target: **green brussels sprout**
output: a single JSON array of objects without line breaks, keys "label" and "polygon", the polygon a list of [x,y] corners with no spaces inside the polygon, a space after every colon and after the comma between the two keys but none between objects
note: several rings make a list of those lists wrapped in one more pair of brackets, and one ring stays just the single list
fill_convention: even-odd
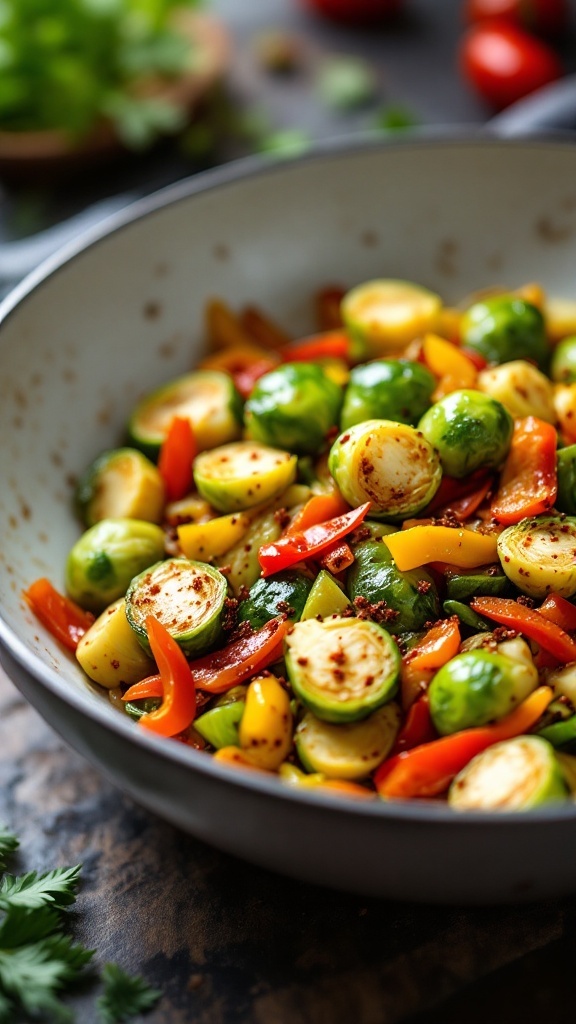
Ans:
[{"label": "green brussels sprout", "polygon": [[284,613],[293,621],[299,620],[314,581],[302,573],[292,570],[285,570],[268,577],[258,579],[251,587],[248,598],[239,604],[239,621],[248,621],[254,629],[258,629],[275,616]]},{"label": "green brussels sprout", "polygon": [[384,760],[391,750],[400,726],[400,711],[396,702],[391,702],[361,721],[344,724],[335,724],[322,721],[309,712],[304,715],[295,732],[295,747],[301,762],[307,772],[319,772],[327,777],[350,780],[365,779]]},{"label": "green brussels sprout", "polygon": [[284,491],[295,480],[297,469],[297,457],[283,450],[252,441],[239,441],[205,451],[195,458],[193,472],[195,484],[200,494],[218,511],[228,513],[244,510],[271,500]]},{"label": "green brussels sprout", "polygon": [[442,735],[448,735],[465,729],[482,725],[505,716],[535,688],[538,682],[537,672],[531,670],[526,663],[498,653],[478,649],[458,654],[443,666],[433,678],[428,691],[431,716],[437,731]]},{"label": "green brussels sprout", "polygon": [[418,426],[425,438],[438,452],[444,472],[453,477],[461,478],[481,467],[499,467],[508,453],[513,431],[513,418],[504,406],[497,400],[477,390],[465,389],[450,393],[433,405],[422,417]]},{"label": "green brussels sprout", "polygon": [[288,675],[295,694],[306,708],[323,721],[339,723],[360,721],[393,698],[397,689],[401,661],[398,647],[388,632],[374,622],[353,617],[318,620],[310,619],[296,623],[285,639],[285,658]]},{"label": "green brussels sprout", "polygon": [[558,510],[569,515],[576,515],[576,443],[559,450],[557,454],[557,475],[558,489],[556,503]]},{"label": "green brussels sprout", "polygon": [[562,339],[556,346],[553,351],[550,364],[550,376],[555,382],[562,383],[571,383],[576,381],[576,335]]},{"label": "green brussels sprout", "polygon": [[131,581],[126,594],[126,613],[128,621],[145,650],[150,650],[145,620],[151,615],[159,620],[178,643],[187,656],[202,653],[215,644],[221,636],[221,621],[227,596],[227,579],[216,569],[208,564],[177,557],[159,562],[149,567]]},{"label": "green brussels sprout", "polygon": [[437,380],[424,365],[411,361],[390,359],[373,361],[353,368],[345,392],[339,427],[343,431],[357,423],[373,419],[383,419],[415,425],[431,404],[432,396]]},{"label": "green brussels sprout", "polygon": [[96,612],[100,612],[124,595],[131,580],[136,575],[164,556],[164,531],[158,526],[141,520],[125,518],[112,518],[101,520],[85,532],[72,548],[67,558],[65,574],[67,591],[70,597],[84,608]]},{"label": "green brussels sprout", "polygon": [[442,306],[440,297],[422,286],[409,281],[393,279],[376,279],[361,284],[348,291],[341,302],[341,313],[344,324],[355,345],[358,352],[380,355],[401,351],[412,340],[435,328]]},{"label": "green brussels sprout", "polygon": [[375,419],[356,424],[338,437],[332,446],[329,456],[329,467],[337,486],[348,503],[354,508],[367,501],[371,502],[370,516],[399,520],[415,515],[429,503],[439,487],[442,475],[439,458],[433,447],[420,432],[410,425]]},{"label": "green brussels sprout", "polygon": [[285,363],[265,374],[258,380],[245,405],[245,423],[249,436],[255,440],[300,454],[315,453],[323,447],[330,432],[338,423],[343,394],[342,387],[331,380],[318,363]]},{"label": "green brussels sprout", "polygon": [[472,305],[463,315],[460,324],[460,334],[463,345],[479,353],[490,363],[503,363],[522,358],[534,362],[542,369],[546,369],[550,355],[550,348],[546,333],[545,320],[541,311],[534,305],[516,296],[510,295],[494,295]]},{"label": "green brussels sprout", "polygon": [[355,560],[348,573],[347,580],[347,591],[352,601],[363,597],[373,605],[383,600],[391,613],[385,627],[390,633],[415,632],[422,629],[426,622],[438,620],[440,613],[440,604],[437,589],[431,576],[423,568],[401,572],[396,566],[389,550],[385,544],[377,540],[367,540],[354,547]]},{"label": "green brussels sprout", "polygon": [[576,517],[541,515],[536,517],[526,518],[502,531],[497,540],[498,552],[503,570],[512,583],[521,591],[531,597],[543,598],[552,591],[568,599],[576,593],[576,561],[574,555],[576,548]]},{"label": "green brussels sprout", "polygon": [[525,811],[556,801],[568,800],[568,789],[562,769],[551,745],[539,736],[522,735],[496,744],[475,757],[455,778],[449,790],[448,803],[457,810]]},{"label": "green brussels sprout", "polygon": [[88,528],[103,519],[125,517],[157,523],[162,521],[165,502],[165,490],[162,477],[157,467],[139,449],[121,448],[102,453],[89,467],[78,482],[75,497],[76,506],[80,516]]}]

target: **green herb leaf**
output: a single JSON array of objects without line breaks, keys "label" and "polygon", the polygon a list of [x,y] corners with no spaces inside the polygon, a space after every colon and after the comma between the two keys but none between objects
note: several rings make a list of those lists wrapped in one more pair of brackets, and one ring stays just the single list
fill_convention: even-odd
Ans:
[{"label": "green herb leaf", "polygon": [[72,1015],[59,1001],[57,994],[65,984],[75,979],[94,953],[74,943],[66,936],[57,934],[12,950],[0,949],[0,989],[9,1007],[12,998],[30,1014],[49,1014],[52,1020],[62,1022],[72,1021]]},{"label": "green herb leaf", "polygon": [[138,1014],[146,1012],[152,1008],[161,996],[161,992],[149,986],[142,977],[129,975],[116,965],[108,962],[103,968],[102,975],[105,987],[104,994],[98,999],[97,1004],[103,1024],[118,1024]]},{"label": "green herb leaf", "polygon": [[364,106],[375,98],[377,90],[377,79],[373,68],[368,62],[360,58],[349,56],[329,58],[320,69],[318,79],[318,87],[320,95],[329,106],[337,109],[348,110]]},{"label": "green herb leaf", "polygon": [[18,848],[19,842],[18,838],[4,826],[0,824],[0,870],[4,870],[6,858]]},{"label": "green herb leaf", "polygon": [[297,156],[305,152],[310,148],[311,142],[309,135],[300,129],[292,128],[275,131],[262,137],[259,146],[260,153],[268,153],[278,157],[290,157]]},{"label": "green herb leaf", "polygon": [[376,120],[376,128],[386,132],[392,132],[406,129],[414,127],[418,124],[417,118],[406,108],[398,106],[389,106],[378,113]]},{"label": "green herb leaf", "polygon": [[81,870],[80,864],[73,867],[61,868],[40,875],[35,871],[19,876],[5,875],[0,886],[0,909],[9,910],[14,907],[24,907],[32,909],[49,904],[59,907],[63,907],[73,902],[77,898],[75,893]]}]

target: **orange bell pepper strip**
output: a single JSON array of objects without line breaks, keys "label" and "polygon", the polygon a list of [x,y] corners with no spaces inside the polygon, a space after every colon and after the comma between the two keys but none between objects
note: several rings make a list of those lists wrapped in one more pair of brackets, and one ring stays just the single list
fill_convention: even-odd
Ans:
[{"label": "orange bell pepper strip", "polygon": [[340,540],[357,527],[366,516],[370,507],[370,501],[355,509],[337,517],[313,526],[292,535],[281,537],[278,541],[261,547],[258,556],[263,578],[308,558],[314,558],[323,553],[336,542]]},{"label": "orange bell pepper strip", "polygon": [[404,723],[397,736],[390,755],[392,757],[401,752],[432,741],[438,737],[432,723],[430,711],[428,694],[423,694],[410,706]]},{"label": "orange bell pepper strip", "polygon": [[350,339],[347,333],[341,329],[321,333],[291,344],[282,350],[282,357],[285,362],[316,361],[328,358],[335,358],[347,360],[351,347]]},{"label": "orange bell pepper strip", "polygon": [[284,637],[292,625],[288,619],[275,618],[264,624],[260,629],[190,663],[190,667],[198,689],[211,693],[222,693],[251,677],[281,657]]},{"label": "orange bell pepper strip", "polygon": [[191,491],[193,484],[192,464],[197,452],[197,448],[191,423],[188,418],[175,416],[172,420],[160,450],[158,462],[158,468],[164,482],[165,492],[167,501],[178,501]]},{"label": "orange bell pepper strip", "polygon": [[152,616],[146,616],[146,629],[152,654],[157,664],[162,681],[163,699],[159,708],[142,716],[137,722],[140,727],[166,737],[173,737],[187,729],[193,721],[196,713],[196,695],[194,679],[185,655],[177,642],[159,620]]},{"label": "orange bell pepper strip", "polygon": [[52,635],[69,650],[75,651],[79,641],[95,620],[95,616],[58,591],[47,578],[42,577],[33,582],[27,590],[23,591],[23,597],[35,616]]},{"label": "orange bell pepper strip", "polygon": [[563,629],[538,611],[520,604],[512,598],[484,597],[476,597],[470,603],[470,607],[479,614],[518,631],[536,642],[562,663],[576,661],[576,641]]},{"label": "orange bell pepper strip", "polygon": [[493,484],[493,475],[485,470],[478,470],[471,474],[464,480],[458,479],[444,475],[435,496],[423,512],[423,516],[439,517],[449,512],[460,521],[464,521],[475,513],[485,499]]},{"label": "orange bell pepper strip", "polygon": [[292,339],[289,334],[269,317],[259,308],[255,306],[246,306],[240,315],[240,322],[242,327],[257,343],[265,348],[274,350],[283,348],[290,343]]},{"label": "orange bell pepper strip", "polygon": [[576,607],[569,601],[560,595],[555,593],[550,593],[546,598],[539,608],[539,613],[562,628],[565,632],[576,631]]},{"label": "orange bell pepper strip", "polygon": [[554,506],[557,494],[556,454],[557,444],[557,431],[552,425],[534,416],[530,416],[515,421],[511,446],[501,473],[498,489],[491,505],[491,513],[498,522],[506,526],[518,523],[521,519],[545,513]]},{"label": "orange bell pepper strip", "polygon": [[498,561],[497,540],[494,535],[483,534],[467,529],[459,529],[436,525],[419,525],[384,537],[383,541],[389,549],[398,568],[402,571],[412,569],[433,561],[444,561],[463,568],[472,568]]},{"label": "orange bell pepper strip", "polygon": [[155,674],[149,676],[130,686],[124,693],[120,699],[124,702],[129,702],[152,698],[161,698],[164,694],[164,689],[161,674]]},{"label": "orange bell pepper strip", "polygon": [[310,527],[344,514],[350,511],[350,507],[338,490],[334,490],[330,492],[314,495],[310,498],[296,514],[284,531],[284,536],[290,536],[302,532]]},{"label": "orange bell pepper strip", "polygon": [[444,792],[458,773],[478,754],[494,744],[527,732],[539,719],[553,698],[553,692],[550,687],[542,686],[533,691],[515,710],[494,724],[464,730],[403,751],[388,759],[376,770],[373,779],[380,796],[387,799],[401,799],[433,797]]},{"label": "orange bell pepper strip", "polygon": [[440,668],[458,652],[461,639],[458,618],[454,616],[440,621],[430,628],[424,636],[402,659],[401,672],[401,695],[403,708],[407,710],[425,693],[434,674]]},{"label": "orange bell pepper strip", "polygon": [[476,367],[460,347],[441,337],[433,334],[429,334],[424,337],[422,348],[422,359],[429,369],[439,379],[432,398],[435,401],[454,391],[475,386],[477,375]]},{"label": "orange bell pepper strip", "polygon": [[377,795],[372,791],[359,784],[348,780],[332,779],[328,779],[318,784],[317,788],[323,791],[327,791],[332,795],[336,796],[340,795],[362,800],[365,799],[374,799]]}]

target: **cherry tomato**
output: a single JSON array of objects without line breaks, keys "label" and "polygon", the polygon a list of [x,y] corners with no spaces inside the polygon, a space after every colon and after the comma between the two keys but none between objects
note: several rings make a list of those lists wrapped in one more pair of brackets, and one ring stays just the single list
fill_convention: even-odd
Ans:
[{"label": "cherry tomato", "polygon": [[549,35],[557,35],[569,26],[569,9],[567,0],[467,0],[464,6],[464,17],[466,22],[474,23],[497,19],[501,19],[516,26],[538,34]]},{"label": "cherry tomato", "polygon": [[302,0],[304,6],[331,19],[351,23],[364,23],[381,21],[398,13],[403,5],[402,0]]},{"label": "cherry tomato", "polygon": [[475,26],[465,33],[460,44],[459,61],[462,73],[479,94],[495,108],[501,109],[562,76],[563,70],[560,62],[554,51],[546,44],[523,30],[504,22],[492,22]]}]

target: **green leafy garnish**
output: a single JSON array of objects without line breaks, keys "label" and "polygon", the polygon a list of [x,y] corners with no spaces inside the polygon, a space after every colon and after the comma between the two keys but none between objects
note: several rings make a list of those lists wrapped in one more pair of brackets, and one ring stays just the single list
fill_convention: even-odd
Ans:
[{"label": "green leafy garnish", "polygon": [[307,151],[311,145],[311,140],[309,135],[305,131],[295,128],[285,128],[265,135],[261,138],[258,148],[261,153],[265,153],[284,158],[298,156]]},{"label": "green leafy garnish", "polygon": [[103,966],[102,974],[105,990],[102,996],[98,999],[97,1004],[103,1024],[118,1024],[137,1014],[144,1013],[151,1009],[161,996],[161,992],[151,987],[138,975],[129,975],[116,965],[112,963],[108,963]]},{"label": "green leafy garnish", "polygon": [[3,870],[5,866],[5,859],[16,850],[19,844],[18,838],[10,832],[3,826],[0,825],[0,870]]},{"label": "green leafy garnish", "polygon": [[364,106],[375,98],[377,91],[377,77],[371,64],[361,58],[352,56],[331,57],[325,61],[318,74],[318,90],[327,105],[340,110],[348,110]]},{"label": "green leafy garnish", "polygon": [[417,126],[418,121],[411,111],[406,108],[399,106],[388,106],[379,112],[376,119],[376,128],[386,132],[393,132],[411,128]]}]

